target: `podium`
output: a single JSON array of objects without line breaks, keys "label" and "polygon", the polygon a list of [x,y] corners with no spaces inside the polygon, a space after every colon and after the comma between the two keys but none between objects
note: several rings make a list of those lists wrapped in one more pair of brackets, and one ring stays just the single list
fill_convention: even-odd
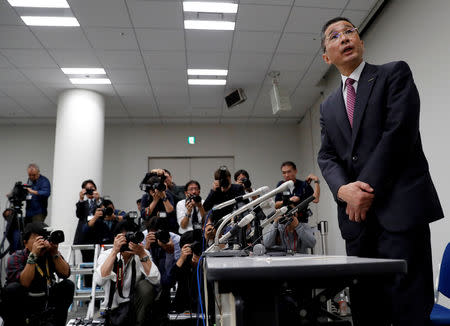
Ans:
[{"label": "podium", "polygon": [[377,259],[342,256],[321,256],[296,254],[291,256],[260,256],[238,257],[207,257],[204,268],[206,280],[214,283],[214,293],[208,293],[208,297],[214,294],[216,326],[246,326],[250,325],[267,326],[285,326],[280,322],[284,316],[282,311],[283,305],[280,294],[280,289],[295,289],[297,294],[301,293],[302,297],[298,304],[298,317],[301,321],[300,325],[351,325],[349,321],[344,320],[324,309],[324,303],[332,298],[346,287],[361,281],[373,278],[382,279],[389,279],[400,273],[406,273],[407,269],[406,260]]}]

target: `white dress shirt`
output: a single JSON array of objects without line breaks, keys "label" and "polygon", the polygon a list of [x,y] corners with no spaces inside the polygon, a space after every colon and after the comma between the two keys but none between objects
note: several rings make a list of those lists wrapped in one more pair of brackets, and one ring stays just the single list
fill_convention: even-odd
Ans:
[{"label": "white dress shirt", "polygon": [[[152,260],[151,270],[147,276],[138,256],[134,255],[128,262],[124,270],[123,295],[125,298],[120,297],[117,291],[115,291],[111,307],[111,309],[117,308],[120,303],[129,301],[128,297],[130,293],[132,274],[132,259],[134,259],[136,266],[136,283],[143,275],[147,281],[154,285],[160,285],[160,274],[158,269]],[[113,269],[110,274],[104,277],[101,276],[101,268],[103,264],[112,251],[112,249],[108,249],[107,251],[102,251],[98,259],[98,263],[94,275],[95,284],[102,286],[105,292],[105,298],[101,304],[102,308],[107,308],[109,297],[111,281],[110,280],[116,281],[117,274]],[[117,259],[123,259],[120,253],[117,255]],[[146,250],[147,255],[151,257],[150,253]]]}]

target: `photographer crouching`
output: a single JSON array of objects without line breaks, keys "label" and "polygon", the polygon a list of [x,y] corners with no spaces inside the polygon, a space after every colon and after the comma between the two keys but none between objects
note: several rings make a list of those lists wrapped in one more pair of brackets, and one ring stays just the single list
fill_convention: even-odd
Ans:
[{"label": "photographer crouching", "polygon": [[[23,238],[25,249],[16,251],[8,260],[7,269],[7,282],[3,294],[3,317],[6,326],[11,325],[17,326],[28,325],[49,325],[62,326],[66,323],[68,307],[72,304],[74,292],[74,283],[67,279],[70,275],[70,267],[58,251],[58,244],[64,241],[64,233],[60,231],[49,232],[46,224],[40,222],[32,222],[25,227]],[[56,283],[55,278],[55,273],[62,281]]]},{"label": "photographer crouching", "polygon": [[122,221],[116,225],[114,243],[113,248],[102,252],[98,259],[98,267],[95,272],[95,276],[96,284],[101,285],[105,291],[105,299],[102,305],[106,310],[105,325],[112,325],[116,326],[129,325],[144,325],[150,314],[151,308],[157,293],[157,288],[160,282],[160,274],[157,267],[153,263],[149,253],[140,242],[144,239],[144,235],[138,231],[137,225],[130,221]]}]

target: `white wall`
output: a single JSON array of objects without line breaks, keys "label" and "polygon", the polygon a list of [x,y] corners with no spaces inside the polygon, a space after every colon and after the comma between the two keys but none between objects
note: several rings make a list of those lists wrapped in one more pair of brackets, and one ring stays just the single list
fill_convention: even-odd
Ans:
[{"label": "white wall", "polygon": [[[6,196],[12,189],[16,181],[26,182],[28,178],[27,171],[27,167],[29,163],[35,163],[40,166],[41,174],[52,180],[53,166],[54,136],[55,137],[54,127],[44,126],[21,126],[19,127],[1,126],[0,131],[0,165],[1,169],[0,178],[0,207],[2,212],[6,206],[9,206]],[[51,207],[49,202],[49,212]]]},{"label": "white wall", "polygon": [[[254,125],[250,126],[212,125],[179,125],[165,126],[143,125],[136,126],[122,125],[112,125],[105,128],[105,138],[103,180],[103,186],[98,185],[103,194],[110,196],[117,207],[126,210],[135,210],[135,200],[143,194],[138,188],[139,183],[147,170],[148,157],[169,156],[234,156],[236,169],[242,168],[249,171],[253,183],[260,186],[267,185],[272,189],[281,178],[280,165],[283,160],[299,161],[297,125]],[[1,204],[2,211],[7,203],[5,195],[12,187],[17,180],[27,181],[26,169],[28,162],[35,162],[40,165],[42,174],[52,180],[54,149],[55,125],[35,127],[26,126],[0,127],[0,165],[2,169],[0,176],[0,194],[4,199]],[[65,226],[65,230],[68,235],[73,234],[76,227],[75,203],[78,199],[78,192],[72,194],[73,206],[67,208],[67,213],[73,215],[73,224]],[[187,145],[187,136],[196,136],[197,144]],[[72,175],[68,170],[67,179]],[[85,158],[86,164],[89,164],[89,159]],[[52,224],[50,215],[47,220]]]},{"label": "white wall", "polygon": [[[447,145],[450,139],[448,124],[450,117],[449,102],[450,50],[447,33],[450,29],[450,21],[447,16],[450,11],[450,1],[444,0],[432,0],[428,1],[416,0],[395,0],[389,2],[381,14],[367,31],[363,38],[365,45],[365,60],[371,63],[380,64],[395,60],[404,60],[408,62],[412,70],[421,98],[421,110],[420,127],[424,149],[430,165],[430,170],[444,210],[444,214],[448,215],[450,207],[448,199],[450,195],[450,173],[448,168],[449,152]],[[319,217],[327,217],[330,224],[329,248],[332,253],[341,254],[345,253],[345,247],[338,230],[335,205],[332,200],[328,187],[324,185],[322,189],[322,196],[319,208]],[[444,248],[450,240],[450,222],[448,217],[431,224],[434,273],[436,273]],[[313,118],[310,122],[306,117],[299,126],[300,139],[309,133],[313,135],[313,149],[316,158],[320,143],[319,108],[322,98],[311,109],[308,115]],[[340,82],[338,72],[333,68],[327,77],[327,85],[324,96],[328,95]],[[306,156],[311,154],[311,148],[302,148],[301,155]],[[317,170],[317,163],[315,163],[314,169]]]}]

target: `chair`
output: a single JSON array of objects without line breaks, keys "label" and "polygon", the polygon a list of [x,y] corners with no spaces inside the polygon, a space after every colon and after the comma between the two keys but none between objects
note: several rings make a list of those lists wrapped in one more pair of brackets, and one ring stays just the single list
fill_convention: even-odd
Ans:
[{"label": "chair", "polygon": [[435,303],[433,309],[431,313],[430,318],[432,325],[450,325],[450,309],[438,304],[439,292],[448,298],[450,298],[450,242],[446,247],[443,256],[440,268],[439,275],[436,297]]}]

